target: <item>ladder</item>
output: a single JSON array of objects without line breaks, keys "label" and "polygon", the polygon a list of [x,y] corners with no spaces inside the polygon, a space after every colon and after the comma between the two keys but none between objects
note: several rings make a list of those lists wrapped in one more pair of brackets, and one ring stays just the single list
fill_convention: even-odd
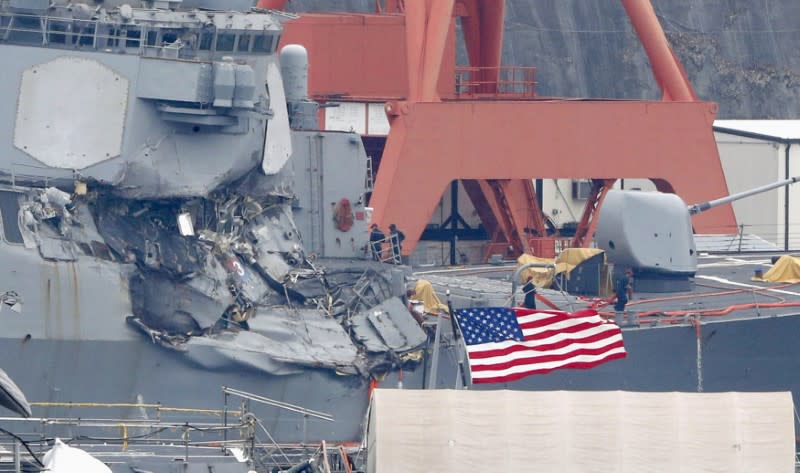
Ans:
[{"label": "ladder", "polygon": [[372,192],[374,188],[374,177],[373,164],[373,160],[371,156],[367,156],[366,166],[366,170],[365,183],[364,188],[366,193]]}]

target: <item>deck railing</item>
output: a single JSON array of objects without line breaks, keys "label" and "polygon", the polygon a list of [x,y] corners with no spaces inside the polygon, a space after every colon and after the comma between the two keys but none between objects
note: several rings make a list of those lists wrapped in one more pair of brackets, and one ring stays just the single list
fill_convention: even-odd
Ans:
[{"label": "deck railing", "polygon": [[498,98],[521,99],[531,99],[536,97],[535,88],[535,67],[501,66],[502,67],[456,67],[455,97],[460,98]]},{"label": "deck railing", "polygon": [[174,59],[198,60],[218,54],[231,54],[270,53],[276,50],[280,38],[276,31],[231,31],[205,28],[200,21],[185,21],[163,26],[154,20],[152,24],[144,22],[121,24],[96,20],[2,12],[0,16],[0,42],[54,48],[86,50],[98,50]]}]

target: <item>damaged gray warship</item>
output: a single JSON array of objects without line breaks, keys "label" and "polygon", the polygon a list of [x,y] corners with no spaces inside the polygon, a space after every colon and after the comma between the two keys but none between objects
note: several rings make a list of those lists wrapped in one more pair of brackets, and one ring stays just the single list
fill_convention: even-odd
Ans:
[{"label": "damaged gray warship", "polygon": [[72,408],[80,403],[118,406],[107,414],[119,418],[142,418],[140,404],[209,409],[223,404],[223,387],[268,397],[277,405],[252,408],[280,442],[359,439],[371,377],[417,363],[426,337],[401,300],[404,275],[400,267],[375,261],[367,254],[369,209],[365,200],[371,184],[370,163],[358,134],[316,130],[318,104],[306,98],[307,59],[303,47],[291,46],[277,52],[282,26],[292,15],[252,9],[252,2],[199,0],[64,2],[10,0],[0,2],[0,55],[3,65],[0,144],[0,259],[3,269],[0,279],[0,364],[31,399],[37,417],[83,416]]},{"label": "damaged gray warship", "polygon": [[[0,365],[25,394],[37,419],[65,417],[86,425],[84,406],[101,407],[106,426],[117,429],[119,419],[152,424],[161,405],[176,408],[182,414],[216,408],[238,412],[240,399],[252,400],[242,417],[256,416],[270,436],[282,443],[351,442],[362,439],[370,390],[379,379],[381,387],[454,387],[461,381],[457,350],[447,324],[436,325],[444,342],[431,344],[432,323],[421,328],[404,303],[406,281],[426,279],[456,307],[508,305],[513,300],[512,265],[421,273],[372,258],[368,230],[372,167],[359,134],[318,130],[319,104],[308,98],[306,83],[309,67],[303,47],[290,45],[278,51],[282,27],[293,15],[254,9],[248,0],[184,0],[68,2],[64,0],[0,0],[0,51],[4,78],[0,87],[0,259]],[[636,261],[636,297],[626,307],[635,322],[622,328],[627,357],[589,370],[566,370],[480,388],[663,391],[800,391],[794,372],[800,367],[800,353],[795,344],[800,296],[789,283],[774,286],[751,280],[754,269],[771,265],[768,256],[709,255],[686,239],[698,256],[674,293],[647,290],[645,277],[660,261]],[[560,288],[538,290],[555,309],[605,308],[596,296],[610,272],[601,254],[579,264]],[[168,429],[181,429],[174,416]]]}]

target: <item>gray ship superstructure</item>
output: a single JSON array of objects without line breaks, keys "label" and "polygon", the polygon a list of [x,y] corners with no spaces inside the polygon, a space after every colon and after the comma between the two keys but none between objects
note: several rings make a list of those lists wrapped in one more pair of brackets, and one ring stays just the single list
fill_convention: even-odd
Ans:
[{"label": "gray ship superstructure", "polygon": [[[273,407],[253,408],[275,437],[286,443],[312,439],[351,440],[359,437],[370,377],[416,363],[426,337],[397,296],[403,293],[403,271],[368,258],[365,196],[370,184],[369,161],[357,134],[315,131],[318,105],[304,97],[307,62],[302,48],[287,48],[283,71],[277,48],[286,15],[261,11],[215,11],[227,2],[187,1],[64,3],[10,1],[0,3],[0,58],[3,64],[0,111],[0,234],[1,294],[0,364],[34,401],[35,416],[63,415],[62,402],[138,403],[197,408],[220,407],[223,385],[335,415],[335,421]],[[139,408],[117,408],[117,417],[141,418]]]},{"label": "gray ship superstructure", "polygon": [[[83,417],[71,403],[113,404],[108,417],[149,420],[145,405],[200,409],[220,407],[224,386],[272,399],[272,405],[251,404],[250,410],[279,442],[350,441],[361,439],[371,380],[383,387],[453,387],[459,379],[453,340],[445,325],[436,378],[431,379],[431,336],[417,324],[401,300],[407,268],[374,261],[367,251],[371,165],[358,134],[317,131],[318,104],[308,99],[305,84],[308,66],[302,47],[276,51],[286,14],[216,10],[221,5],[245,11],[252,2],[177,1],[76,3],[0,1],[0,58],[3,64],[0,97],[0,257],[0,364],[31,400],[34,417]],[[490,388],[674,391],[800,390],[793,374],[800,365],[800,351],[791,340],[800,327],[798,291],[749,282],[752,270],[766,261],[702,259],[688,290],[671,295],[637,293],[628,310],[643,313],[638,325],[623,328],[628,357],[588,371],[567,370]],[[436,273],[410,275],[431,280],[441,296],[449,289],[454,307],[508,304],[513,268],[490,267],[493,278]],[[562,310],[579,310],[591,302],[560,291],[541,291]]]}]

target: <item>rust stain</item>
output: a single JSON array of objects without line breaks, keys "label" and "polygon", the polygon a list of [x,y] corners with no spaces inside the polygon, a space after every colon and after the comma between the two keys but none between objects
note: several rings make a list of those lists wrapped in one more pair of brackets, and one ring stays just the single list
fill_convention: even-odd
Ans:
[{"label": "rust stain", "polygon": [[52,263],[54,271],[54,282],[53,293],[54,297],[53,301],[55,321],[55,336],[62,340],[64,335],[63,330],[63,312],[61,292],[61,281],[59,267],[59,263]]},{"label": "rust stain", "polygon": [[73,301],[72,305],[74,322],[74,331],[76,339],[80,339],[81,333],[81,321],[80,298],[80,293],[78,283],[78,278],[77,274],[76,263],[70,261],[71,278],[71,293]]},{"label": "rust stain", "polygon": [[52,335],[51,330],[51,310],[52,284],[48,265],[45,265],[42,272],[44,288],[45,310],[45,316],[44,321],[45,325],[44,330],[46,339],[50,339]]}]

